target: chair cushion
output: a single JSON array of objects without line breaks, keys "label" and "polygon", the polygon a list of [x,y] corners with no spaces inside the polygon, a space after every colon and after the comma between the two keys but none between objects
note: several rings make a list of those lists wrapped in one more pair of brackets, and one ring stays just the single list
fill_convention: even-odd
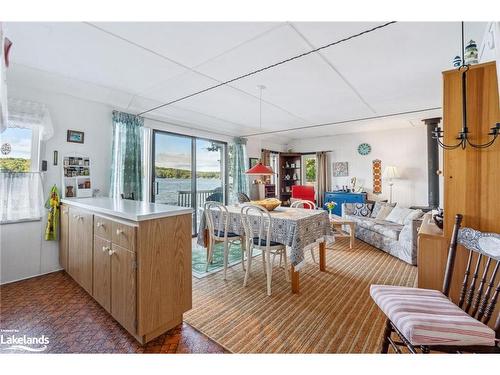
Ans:
[{"label": "chair cushion", "polygon": [[495,346],[495,332],[489,327],[470,316],[452,302],[441,292],[434,290],[384,285],[370,285],[370,295],[378,306],[412,345],[446,345],[459,346],[474,345]]},{"label": "chair cushion", "polygon": [[[266,239],[261,239],[261,240],[259,245],[259,237],[255,237],[253,238],[253,242],[255,245],[262,246],[267,246],[267,242]],[[278,246],[283,245],[279,243],[274,241],[270,241],[270,245],[271,247]]]},{"label": "chair cushion", "polygon": [[[220,237],[220,238],[224,237],[224,231],[220,231],[220,233],[218,230],[214,230],[214,234],[216,237]],[[239,235],[235,233],[231,232],[228,232],[227,235],[228,238],[237,237],[239,237]]]}]

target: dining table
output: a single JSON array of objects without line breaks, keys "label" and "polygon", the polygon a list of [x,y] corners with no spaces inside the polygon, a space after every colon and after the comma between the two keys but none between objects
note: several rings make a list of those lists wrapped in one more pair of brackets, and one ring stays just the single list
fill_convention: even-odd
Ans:
[{"label": "dining table", "polygon": [[[305,253],[314,247],[319,247],[319,271],[326,272],[326,244],[335,242],[328,214],[324,209],[310,209],[282,207],[278,207],[270,212],[271,224],[270,240],[286,245],[290,256],[291,272],[291,293],[300,293],[300,271],[306,263]],[[245,234],[241,218],[242,204],[226,205],[228,213],[228,232],[233,232],[243,237]],[[200,221],[197,240],[198,244],[204,247],[208,247],[208,232],[204,213]],[[217,229],[221,214],[221,210],[213,210],[214,227]],[[253,224],[256,234],[259,224],[260,217],[255,215],[255,220]]]}]

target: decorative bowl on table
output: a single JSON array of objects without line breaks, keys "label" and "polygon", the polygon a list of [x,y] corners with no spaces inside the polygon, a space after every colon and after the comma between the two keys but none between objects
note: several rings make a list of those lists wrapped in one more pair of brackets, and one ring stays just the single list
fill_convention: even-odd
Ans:
[{"label": "decorative bowl on table", "polygon": [[250,203],[261,206],[262,207],[269,211],[271,211],[275,209],[280,206],[282,202],[278,199],[274,198],[268,198],[263,200],[251,201]]}]

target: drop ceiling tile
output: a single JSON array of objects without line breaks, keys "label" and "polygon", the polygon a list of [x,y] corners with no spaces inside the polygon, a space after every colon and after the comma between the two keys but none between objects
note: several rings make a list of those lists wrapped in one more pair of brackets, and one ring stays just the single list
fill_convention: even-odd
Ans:
[{"label": "drop ceiling tile", "polygon": [[281,25],[280,23],[258,22],[107,22],[105,23],[94,23],[99,27],[146,47],[189,67],[194,67],[208,60],[217,56]]},{"label": "drop ceiling tile", "polygon": [[83,23],[70,22],[58,23],[7,23],[9,36],[13,42],[11,53],[11,58],[13,62],[89,82],[135,93],[153,85],[156,81],[181,74],[185,69],[100,31]]}]

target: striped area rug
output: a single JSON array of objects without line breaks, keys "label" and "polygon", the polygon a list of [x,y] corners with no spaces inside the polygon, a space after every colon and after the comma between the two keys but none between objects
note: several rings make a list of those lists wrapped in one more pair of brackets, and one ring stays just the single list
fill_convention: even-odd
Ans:
[{"label": "striped area rug", "polygon": [[384,327],[385,318],[371,299],[369,293],[369,284],[382,284],[414,286],[416,280],[417,268],[407,264],[359,240],[352,251],[348,246],[348,239],[338,239],[336,243],[327,249],[327,272],[319,272],[319,266],[313,263],[309,252],[306,266],[302,269],[300,279],[301,293],[296,295],[291,294],[290,284],[286,282],[283,270],[276,265],[273,272],[272,297],[266,295],[265,279],[260,256],[254,258],[251,277],[246,288],[242,287],[244,273],[238,265],[228,270],[227,282],[222,279],[222,271],[202,279],[193,279],[193,309],[184,315],[185,321],[234,353],[371,353],[378,352]]}]

